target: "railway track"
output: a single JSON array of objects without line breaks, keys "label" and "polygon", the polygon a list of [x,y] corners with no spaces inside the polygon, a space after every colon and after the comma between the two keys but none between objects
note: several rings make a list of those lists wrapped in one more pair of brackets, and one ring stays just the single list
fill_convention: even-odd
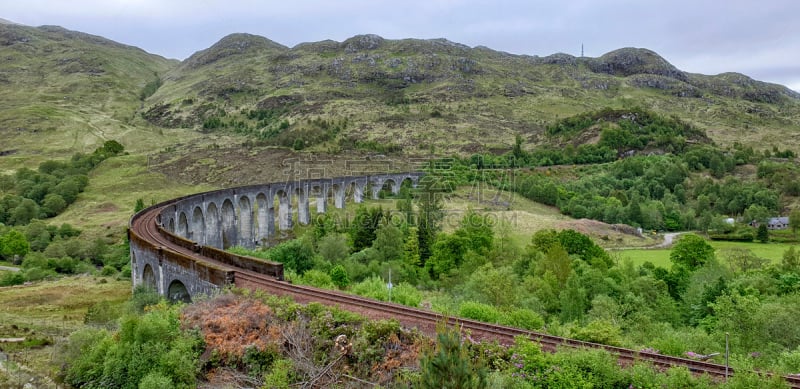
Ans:
[{"label": "railway track", "polygon": [[[660,367],[685,366],[695,374],[707,374],[713,377],[723,378],[728,374],[733,375],[733,369],[727,369],[724,365],[599,344],[560,337],[542,333],[466,319],[445,317],[437,313],[393,303],[374,300],[344,293],[299,285],[277,280],[271,276],[235,267],[211,258],[200,255],[197,251],[174,243],[167,237],[165,232],[157,223],[161,209],[172,202],[166,202],[146,209],[133,217],[130,226],[131,238],[148,245],[153,249],[166,251],[233,272],[235,287],[261,289],[279,295],[290,296],[300,303],[317,302],[359,312],[371,319],[394,318],[404,325],[417,328],[428,335],[435,335],[437,323],[447,320],[448,324],[456,326],[469,332],[471,339],[476,341],[495,340],[504,344],[512,344],[516,336],[525,336],[539,342],[543,350],[554,352],[560,347],[604,349],[616,356],[621,364],[629,365],[637,361],[646,361]],[[800,377],[789,376],[785,377],[791,388],[800,388]]]}]

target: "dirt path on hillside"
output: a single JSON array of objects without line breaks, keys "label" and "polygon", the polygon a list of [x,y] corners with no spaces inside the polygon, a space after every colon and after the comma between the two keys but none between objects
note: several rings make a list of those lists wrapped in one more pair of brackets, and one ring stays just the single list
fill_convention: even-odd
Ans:
[{"label": "dirt path on hillside", "polygon": [[662,243],[652,246],[652,248],[666,248],[671,247],[672,244],[676,237],[682,234],[684,234],[684,232],[674,232],[672,233],[668,233],[664,234],[664,240]]}]

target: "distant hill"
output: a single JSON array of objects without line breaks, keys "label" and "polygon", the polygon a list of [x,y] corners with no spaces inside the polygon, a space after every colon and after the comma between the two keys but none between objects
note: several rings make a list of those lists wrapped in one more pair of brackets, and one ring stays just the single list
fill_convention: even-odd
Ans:
[{"label": "distant hill", "polygon": [[[375,35],[358,35],[342,42],[326,41],[299,44],[291,49],[262,37],[246,34],[232,34],[206,49],[196,53],[165,74],[163,86],[145,102],[142,115],[156,126],[196,128],[206,132],[230,132],[244,134],[265,144],[304,146],[334,151],[354,147],[421,153],[434,146],[440,150],[462,153],[508,149],[517,133],[534,144],[545,140],[540,136],[544,127],[553,120],[604,107],[621,108],[636,106],[679,117],[710,131],[712,138],[724,144],[734,140],[760,142],[787,138],[783,131],[800,128],[800,95],[783,86],[757,81],[741,74],[729,73],[712,76],[682,72],[650,49],[622,48],[597,58],[575,57],[561,53],[544,57],[512,55],[482,47],[472,48],[443,39],[423,40],[416,39],[388,40]],[[797,145],[796,131],[788,137]]]},{"label": "distant hill", "polygon": [[109,138],[121,139],[131,128],[125,128],[134,116],[141,103],[142,93],[148,83],[153,82],[169,69],[177,65],[177,61],[165,59],[134,47],[125,45],[100,37],[53,26],[29,27],[4,21],[0,26],[0,86],[3,92],[0,96],[0,152],[12,152],[18,149],[58,155],[70,155],[77,151],[90,151]]},{"label": "distant hill", "polygon": [[[625,47],[592,59],[559,53],[544,57],[509,54],[484,47],[473,48],[443,39],[388,40],[375,35],[358,35],[342,42],[326,41],[299,44],[291,48],[253,34],[233,34],[179,62],[96,36],[52,26],[32,27],[0,22],[0,82],[4,93],[0,95],[0,155],[65,155],[94,148],[104,139],[119,139],[133,152],[153,153],[175,142],[186,143],[188,152],[209,142],[237,145],[276,145],[337,155],[347,150],[408,155],[443,153],[503,152],[510,149],[517,135],[522,135],[526,147],[549,142],[544,129],[558,119],[605,108],[620,109],[639,107],[687,121],[706,131],[712,140],[723,145],[738,141],[761,147],[800,145],[800,95],[783,86],[757,81],[740,74],[701,75],[683,72],[651,50]],[[207,139],[206,143],[191,146],[192,139]]]}]

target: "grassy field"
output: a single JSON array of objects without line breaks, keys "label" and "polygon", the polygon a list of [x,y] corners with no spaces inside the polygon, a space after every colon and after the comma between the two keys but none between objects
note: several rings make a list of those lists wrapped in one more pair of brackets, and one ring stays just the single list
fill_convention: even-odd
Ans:
[{"label": "grassy field", "polygon": [[23,366],[21,372],[4,377],[4,370],[0,368],[0,387],[11,386],[20,377],[34,378],[39,377],[53,377],[59,367],[50,365],[55,346],[72,332],[82,327],[87,309],[92,305],[99,302],[109,302],[113,304],[121,304],[131,296],[131,284],[129,280],[117,280],[113,278],[97,277],[82,275],[57,280],[10,287],[0,287],[0,338],[26,338],[26,342],[22,346],[9,344],[0,344],[1,350],[10,354],[13,359]]},{"label": "grassy field", "polygon": [[[761,258],[769,259],[773,264],[781,261],[783,253],[794,245],[782,243],[756,243],[740,242],[710,241],[709,243],[715,248],[718,259],[724,260],[725,250],[736,248],[749,250],[755,255]],[[671,266],[669,249],[633,249],[627,250],[613,251],[621,259],[630,259],[636,265],[640,265],[646,262],[650,262],[657,266],[665,267],[667,268]]]}]

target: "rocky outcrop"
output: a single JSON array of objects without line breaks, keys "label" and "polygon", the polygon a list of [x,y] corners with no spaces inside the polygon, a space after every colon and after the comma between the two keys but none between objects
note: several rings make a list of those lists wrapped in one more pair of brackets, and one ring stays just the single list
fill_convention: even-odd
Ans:
[{"label": "rocky outcrop", "polygon": [[685,82],[661,75],[651,74],[636,74],[626,78],[626,83],[631,86],[638,88],[652,88],[662,90],[679,97],[702,97],[702,91],[692,85]]},{"label": "rocky outcrop", "polygon": [[629,76],[637,74],[652,74],[676,79],[682,81],[688,81],[688,75],[678,69],[654,52],[646,49],[634,48],[623,48],[605,54],[599,58],[587,60],[587,64],[592,71],[598,73],[603,73],[618,76]]},{"label": "rocky outcrop", "polygon": [[213,63],[230,56],[240,56],[265,52],[270,52],[277,53],[288,50],[287,47],[260,36],[241,33],[234,33],[223,38],[215,44],[207,49],[197,52],[185,60],[182,66],[192,69]]}]

